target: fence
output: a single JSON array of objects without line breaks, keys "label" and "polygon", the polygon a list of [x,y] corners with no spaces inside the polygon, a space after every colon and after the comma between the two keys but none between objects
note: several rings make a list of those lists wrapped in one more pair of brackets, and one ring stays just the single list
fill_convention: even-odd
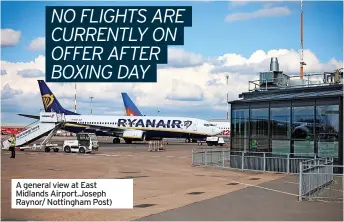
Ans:
[{"label": "fence", "polygon": [[343,201],[343,166],[334,165],[333,158],[321,158],[319,159],[309,160],[300,163],[299,182],[299,200],[311,200],[334,201]]},{"label": "fence", "polygon": [[300,162],[311,159],[315,159],[316,155],[312,153],[311,154],[307,153],[308,154],[297,153],[285,154],[261,152],[247,152],[231,151],[228,149],[221,149],[217,148],[211,149],[199,149],[192,149],[192,166],[207,166],[216,167],[224,169],[236,169],[252,171],[272,172],[289,173],[299,173],[299,168]]},{"label": "fence", "polygon": [[161,140],[155,140],[149,141],[148,151],[164,151],[166,150],[166,146],[168,143],[168,141],[163,139],[163,140],[159,141]]}]

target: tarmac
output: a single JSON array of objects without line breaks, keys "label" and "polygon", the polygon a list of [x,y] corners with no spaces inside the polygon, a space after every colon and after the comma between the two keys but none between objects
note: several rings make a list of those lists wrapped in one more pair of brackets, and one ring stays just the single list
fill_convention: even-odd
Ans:
[{"label": "tarmac", "polygon": [[[299,202],[297,195],[298,188],[297,177],[271,173],[258,173],[224,170],[191,166],[191,149],[199,147],[195,144],[187,144],[177,140],[170,140],[166,151],[160,152],[148,152],[148,144],[143,143],[127,144],[112,144],[112,140],[101,138],[100,143],[100,150],[93,154],[67,154],[61,151],[57,153],[27,150],[22,152],[17,150],[15,159],[9,159],[9,152],[2,151],[1,206],[2,213],[1,220],[137,220],[185,220],[255,220],[273,220],[278,221],[293,220],[316,221],[324,220],[343,221],[343,203],[309,202]],[[11,209],[11,180],[16,178],[77,179],[134,178],[134,208],[129,210],[75,210]],[[71,139],[55,137],[53,143],[62,143],[63,139]]]}]

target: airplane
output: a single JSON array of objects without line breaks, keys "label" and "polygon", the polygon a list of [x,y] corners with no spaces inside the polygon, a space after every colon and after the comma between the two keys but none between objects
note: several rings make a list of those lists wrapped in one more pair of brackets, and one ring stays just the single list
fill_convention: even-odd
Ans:
[{"label": "airplane", "polygon": [[[61,129],[74,133],[85,132],[90,132],[94,133],[98,136],[114,136],[113,143],[120,143],[120,138],[124,139],[126,143],[130,143],[133,141],[140,141],[167,138],[185,137],[197,139],[202,139],[212,135],[216,135],[220,133],[220,131],[217,127],[209,126],[208,121],[194,118],[176,117],[147,117],[115,116],[93,115],[82,115],[63,108],[55,96],[43,80],[38,80],[44,106],[46,112],[64,113],[68,123]],[[39,116],[24,114],[18,114],[21,116],[32,118],[39,119]]]},{"label": "airplane", "polygon": [[[208,121],[194,118],[177,117],[143,116],[139,117],[135,116],[114,116],[92,115],[65,115],[66,121],[87,127],[90,126],[102,130],[106,130],[112,132],[114,136],[124,138],[125,142],[129,144],[133,141],[146,141],[158,138],[168,138],[185,137],[201,139],[211,136],[217,135],[222,131],[217,127],[209,126]],[[115,144],[119,142],[119,138],[116,138]]]},{"label": "airplane", "polygon": [[[125,109],[126,115],[129,116],[144,116],[135,104],[131,99],[127,93],[123,92],[121,93]],[[222,130],[220,134],[221,136],[228,137],[230,136],[230,121],[224,122],[226,121],[207,121],[209,122],[209,126],[214,126],[218,127]],[[186,138],[185,142],[197,142],[197,140],[190,138]]]}]

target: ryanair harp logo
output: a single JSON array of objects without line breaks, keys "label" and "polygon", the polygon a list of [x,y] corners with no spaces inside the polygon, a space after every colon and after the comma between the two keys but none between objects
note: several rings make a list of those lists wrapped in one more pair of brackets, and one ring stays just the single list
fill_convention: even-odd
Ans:
[{"label": "ryanair harp logo", "polygon": [[186,129],[190,127],[192,123],[192,121],[191,121],[187,120],[189,121],[184,121],[184,125]]},{"label": "ryanair harp logo", "polygon": [[54,95],[50,94],[46,94],[42,96],[43,103],[46,110],[47,110],[49,106],[53,103],[54,99]]}]

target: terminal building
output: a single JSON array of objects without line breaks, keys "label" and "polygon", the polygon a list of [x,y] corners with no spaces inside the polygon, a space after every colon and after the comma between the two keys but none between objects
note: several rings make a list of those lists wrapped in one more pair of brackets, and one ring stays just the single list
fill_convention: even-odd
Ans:
[{"label": "terminal building", "polygon": [[271,58],[270,67],[270,71],[266,72],[261,72],[259,80],[249,82],[249,91],[239,95],[239,99],[234,101],[230,101],[231,109],[231,150],[236,151],[255,152],[282,153],[298,156],[334,157],[336,163],[342,165],[343,159],[343,69],[330,72],[307,74],[302,78],[299,76],[289,76],[280,71],[277,58]]}]

